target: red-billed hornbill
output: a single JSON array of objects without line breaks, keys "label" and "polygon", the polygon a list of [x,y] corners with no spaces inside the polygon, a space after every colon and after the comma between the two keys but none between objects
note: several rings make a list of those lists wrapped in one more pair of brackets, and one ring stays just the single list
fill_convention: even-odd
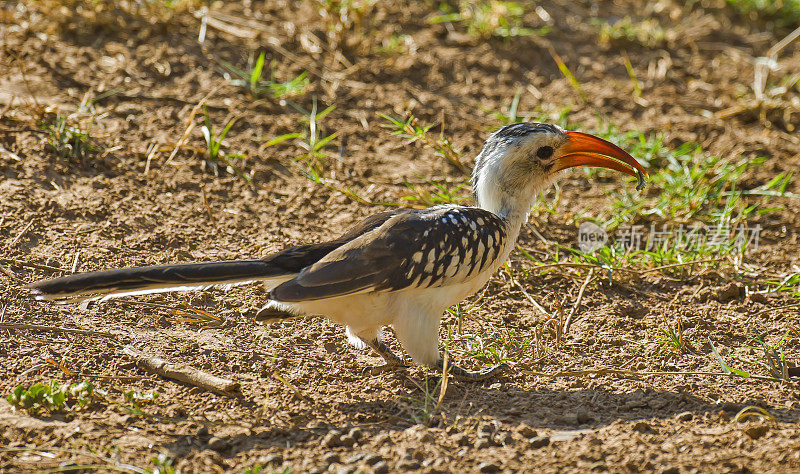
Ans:
[{"label": "red-billed hornbill", "polygon": [[[263,281],[269,289],[269,302],[257,315],[262,319],[300,315],[324,315],[347,327],[347,335],[354,346],[370,346],[388,362],[384,368],[404,363],[381,340],[381,328],[391,325],[400,343],[417,364],[442,368],[437,335],[444,310],[478,291],[508,258],[539,190],[550,184],[563,169],[580,166],[604,167],[639,177],[639,189],[644,183],[645,170],[634,158],[620,148],[598,137],[542,123],[520,123],[505,126],[489,136],[477,159],[471,179],[477,206],[440,205],[425,209],[392,209],[368,217],[336,240],[289,248],[260,259],[150,266],[76,274],[29,284],[39,299],[106,299],[120,296],[224,286]],[[481,380],[506,368],[503,364],[473,372],[450,364],[451,374],[460,379]]]}]

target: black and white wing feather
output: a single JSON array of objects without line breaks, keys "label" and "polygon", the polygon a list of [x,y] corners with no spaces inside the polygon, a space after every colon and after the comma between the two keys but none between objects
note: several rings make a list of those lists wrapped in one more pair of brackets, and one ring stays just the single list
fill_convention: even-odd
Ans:
[{"label": "black and white wing feather", "polygon": [[486,269],[497,259],[508,238],[504,221],[492,213],[478,208],[455,206],[438,206],[430,209],[406,211],[393,216],[378,227],[346,243],[300,273],[294,278],[275,287],[269,296],[276,301],[291,302],[314,300],[374,291],[396,291],[411,287],[424,288],[445,286],[464,282]]}]

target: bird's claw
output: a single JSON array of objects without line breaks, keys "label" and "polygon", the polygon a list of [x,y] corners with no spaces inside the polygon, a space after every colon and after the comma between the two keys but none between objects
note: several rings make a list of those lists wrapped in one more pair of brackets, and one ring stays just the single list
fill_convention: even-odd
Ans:
[{"label": "bird's claw", "polygon": [[388,372],[393,371],[404,369],[408,366],[399,363],[395,364],[391,364],[387,363],[381,365],[371,366],[367,366],[362,369],[362,375],[368,375],[373,376]]}]

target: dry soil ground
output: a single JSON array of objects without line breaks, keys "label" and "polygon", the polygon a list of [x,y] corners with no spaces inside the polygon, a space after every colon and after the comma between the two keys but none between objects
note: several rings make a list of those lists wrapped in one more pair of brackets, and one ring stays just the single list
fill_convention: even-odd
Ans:
[{"label": "dry soil ground", "polygon": [[[112,267],[261,256],[289,245],[330,238],[381,206],[358,201],[300,175],[303,150],[292,140],[266,147],[271,138],[308,129],[302,109],[337,107],[316,125],[320,136],[338,134],[321,150],[325,176],[332,188],[350,188],[367,201],[397,203],[412,192],[403,182],[432,190],[429,181],[464,182],[464,176],[423,142],[391,135],[379,113],[404,118],[411,110],[438,141],[441,128],[468,165],[519,91],[518,114],[556,118],[567,108],[569,122],[592,132],[613,123],[621,133],[639,131],[673,149],[692,141],[705,149],[695,160],[767,157],[766,163],[743,174],[740,187],[753,190],[800,164],[798,125],[800,50],[795,44],[782,50],[767,82],[768,97],[759,103],[752,91],[756,60],[791,30],[792,24],[740,13],[724,2],[544,0],[523,5],[522,26],[550,31],[506,38],[469,32],[470,21],[430,22],[438,13],[434,2],[386,2],[369,6],[307,1],[199,3],[48,0],[36,2],[0,2],[0,264],[0,393],[53,380],[66,384],[88,380],[108,394],[83,408],[31,414],[0,400],[0,472],[46,469],[201,472],[246,470],[312,472],[587,470],[688,472],[705,471],[797,471],[800,467],[800,393],[796,379],[775,381],[724,375],[710,342],[728,363],[766,377],[764,352],[748,348],[757,332],[782,345],[789,366],[800,356],[796,297],[765,283],[797,272],[799,199],[781,196],[768,202],[779,209],[748,217],[747,225],[761,225],[760,248],[705,264],[667,269],[624,261],[614,271],[559,265],[541,269],[515,251],[509,271],[500,272],[469,311],[447,315],[442,333],[456,361],[475,368],[504,357],[513,365],[509,373],[487,383],[449,383],[443,398],[436,386],[426,395],[421,368],[364,378],[359,370],[377,359],[348,345],[342,329],[317,316],[263,327],[252,320],[266,293],[258,287],[112,300],[87,308],[34,302],[23,284],[63,273]],[[581,216],[602,215],[613,190],[633,186],[616,174],[571,172],[562,180],[559,202],[549,190],[519,242],[543,263],[575,261],[554,243],[574,247]],[[127,345],[240,382],[241,394],[224,396],[154,375],[137,367],[121,350]],[[307,70],[308,88],[281,99],[232,84],[226,62],[242,68],[260,51],[267,52],[264,78],[284,82]],[[222,149],[247,156],[238,165],[252,183],[221,168],[217,177],[205,160],[202,99],[217,133],[230,118],[236,118]],[[85,158],[75,157],[75,133],[61,132],[74,147],[55,146],[56,113],[91,136]],[[559,307],[569,314],[587,280],[569,332],[560,335]],[[681,224],[680,217],[636,215],[638,225]],[[658,338],[682,321],[683,351]],[[735,416],[747,406],[759,406],[770,416]],[[655,184],[634,199],[656,199],[664,190]],[[203,310],[219,319],[205,322],[179,308]],[[581,90],[560,72],[556,58],[563,60]],[[784,190],[800,194],[796,178]],[[19,324],[45,326],[50,330],[14,327]],[[549,314],[536,309],[523,290]],[[157,391],[155,401],[139,400]]]}]

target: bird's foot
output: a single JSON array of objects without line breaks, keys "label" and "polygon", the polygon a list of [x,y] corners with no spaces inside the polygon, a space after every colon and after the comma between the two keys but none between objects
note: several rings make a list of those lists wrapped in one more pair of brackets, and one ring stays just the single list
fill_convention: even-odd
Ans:
[{"label": "bird's foot", "polygon": [[[474,382],[483,381],[498,375],[508,370],[509,366],[505,363],[501,363],[496,365],[473,371],[452,364],[448,364],[448,372],[455,380]],[[437,364],[437,369],[442,370],[443,366],[443,361],[441,358]]]},{"label": "bird's foot", "polygon": [[403,370],[407,368],[407,364],[397,362],[399,363],[387,363],[380,365],[371,366],[367,366],[362,369],[362,375],[368,375],[373,376],[388,372]]}]

